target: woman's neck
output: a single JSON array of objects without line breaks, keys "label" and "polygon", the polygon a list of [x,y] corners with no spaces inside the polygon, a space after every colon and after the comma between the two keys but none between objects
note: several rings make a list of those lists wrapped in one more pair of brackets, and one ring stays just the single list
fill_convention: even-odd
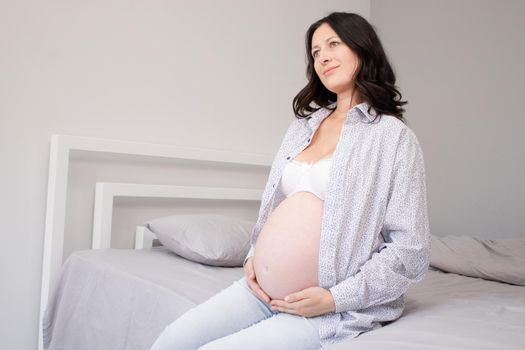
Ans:
[{"label": "woman's neck", "polygon": [[348,91],[342,92],[337,95],[337,106],[334,112],[338,115],[343,114],[341,115],[346,115],[346,113],[356,105],[361,104],[362,100],[359,94],[356,89],[353,89]]},{"label": "woman's neck", "polygon": [[[355,106],[363,102],[358,93],[353,91],[345,94],[344,93],[338,94],[337,99],[337,104],[336,109],[332,112],[330,117],[334,119],[345,118],[349,110],[350,110]],[[352,96],[353,93],[353,98]]]}]

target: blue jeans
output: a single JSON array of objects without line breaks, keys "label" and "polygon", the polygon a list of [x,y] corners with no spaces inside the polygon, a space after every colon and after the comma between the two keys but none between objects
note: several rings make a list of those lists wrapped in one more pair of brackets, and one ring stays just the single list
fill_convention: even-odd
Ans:
[{"label": "blue jeans", "polygon": [[246,283],[245,276],[203,303],[196,306],[186,312],[165,328],[153,345],[151,350],[181,350],[200,349],[204,350],[269,349],[304,350],[321,348],[318,330],[321,316],[313,317],[305,317],[272,310],[270,305],[257,297]]}]

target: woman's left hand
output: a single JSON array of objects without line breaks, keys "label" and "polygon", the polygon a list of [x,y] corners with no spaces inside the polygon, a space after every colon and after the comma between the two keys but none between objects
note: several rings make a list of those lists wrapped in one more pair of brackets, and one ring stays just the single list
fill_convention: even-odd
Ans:
[{"label": "woman's left hand", "polygon": [[279,311],[308,317],[312,317],[335,311],[335,303],[330,291],[321,287],[310,287],[301,291],[290,294],[283,300],[273,299],[270,303],[273,309]]}]

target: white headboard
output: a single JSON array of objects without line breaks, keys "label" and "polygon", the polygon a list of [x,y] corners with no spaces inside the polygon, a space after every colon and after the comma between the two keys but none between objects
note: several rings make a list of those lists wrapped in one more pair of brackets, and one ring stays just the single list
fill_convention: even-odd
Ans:
[{"label": "white headboard", "polygon": [[[165,185],[138,184],[118,183],[101,183],[96,183],[92,244],[92,249],[109,248],[111,241],[112,216],[113,210],[113,202],[115,197],[136,197],[159,198],[182,198],[205,199],[240,200],[250,200],[259,201],[262,195],[262,190],[246,189],[242,188],[220,187],[181,186]],[[138,242],[135,237],[135,249],[138,243],[144,249],[144,243]]]},{"label": "white headboard", "polygon": [[[52,135],[51,140],[45,229],[41,294],[39,338],[39,349],[42,349],[42,331],[41,322],[48,300],[50,288],[57,277],[63,261],[64,235],[66,208],[67,185],[70,155],[71,151],[85,151],[190,160],[271,167],[273,156],[248,153],[231,152],[156,144],[63,135]],[[111,227],[114,198],[127,196],[136,197],[173,198],[222,199],[241,200],[260,200],[263,188],[257,189],[215,187],[182,186],[96,182],[95,193],[92,248],[109,248],[111,241]],[[137,228],[134,247],[139,248],[151,243],[151,237],[147,230]]]}]

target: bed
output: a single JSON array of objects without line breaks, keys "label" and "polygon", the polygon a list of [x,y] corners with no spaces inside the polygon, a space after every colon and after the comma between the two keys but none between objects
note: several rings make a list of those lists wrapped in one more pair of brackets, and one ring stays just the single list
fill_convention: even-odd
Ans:
[{"label": "bed", "polygon": [[[116,249],[110,247],[111,225],[107,225],[111,205],[102,205],[102,197],[98,196],[100,213],[95,215],[93,242],[95,249],[75,250],[54,273],[55,279],[50,281],[45,306],[42,312],[42,349],[148,349],[165,326],[192,307],[201,303],[243,276],[243,267],[228,267],[212,266],[186,259],[164,246],[153,246],[154,233],[140,225],[135,232],[135,249]],[[525,263],[525,239],[502,241],[481,240],[470,237],[451,237],[445,238],[433,236],[431,265],[423,281],[412,286],[406,294],[406,307],[401,317],[396,321],[347,341],[325,348],[329,349],[523,349],[525,345]]]},{"label": "bed", "polygon": [[[107,249],[78,251],[71,255],[66,262],[46,315],[45,344],[50,349],[148,349],[164,327],[187,310],[204,301],[243,276],[242,267],[229,268],[210,266],[190,261],[176,255],[164,247],[154,247],[149,249],[133,250]],[[411,288],[406,295],[406,307],[400,319],[371,332],[365,333],[350,341],[330,346],[329,349],[522,349],[525,342],[525,287],[444,272],[431,266],[424,280]]]}]

